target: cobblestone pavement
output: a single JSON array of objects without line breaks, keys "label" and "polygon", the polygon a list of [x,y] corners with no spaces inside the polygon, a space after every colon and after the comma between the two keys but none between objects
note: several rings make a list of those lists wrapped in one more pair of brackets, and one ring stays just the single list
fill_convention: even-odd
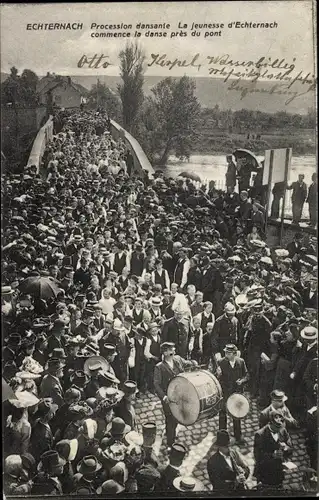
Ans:
[{"label": "cobblestone pavement", "polygon": [[[202,482],[207,490],[211,489],[207,471],[207,461],[214,451],[212,448],[212,440],[218,429],[218,416],[197,422],[193,425],[187,427],[179,425],[177,429],[178,440],[186,446],[190,451],[183,463],[181,472],[187,475],[192,475]],[[154,448],[159,457],[160,462],[163,463],[167,461],[167,449],[164,420],[161,404],[157,396],[147,392],[147,394],[141,394],[136,401],[136,410],[138,431],[142,431],[140,425],[148,421],[156,421],[157,429],[157,438]],[[290,490],[301,491],[301,487],[302,467],[309,467],[308,457],[305,448],[305,443],[302,431],[295,431],[290,433],[293,443],[293,455],[291,461],[298,466],[292,472],[287,472],[284,487]],[[244,455],[249,465],[252,473],[254,464],[253,449],[254,434],[258,429],[258,418],[259,412],[255,401],[250,401],[250,411],[246,418],[242,421],[242,433],[246,443],[238,448],[240,452]],[[248,481],[250,487],[256,486],[256,481],[251,475]],[[229,432],[233,435],[232,422],[228,419]]]}]

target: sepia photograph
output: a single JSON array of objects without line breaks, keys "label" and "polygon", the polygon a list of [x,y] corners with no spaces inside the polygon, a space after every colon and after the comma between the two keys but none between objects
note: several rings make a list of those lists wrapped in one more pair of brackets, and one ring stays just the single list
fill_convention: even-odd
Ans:
[{"label": "sepia photograph", "polygon": [[186,1],[182,2],[2,3],[0,7],[1,39],[1,301],[2,351],[2,459],[4,499],[94,498],[223,497],[315,496],[318,491],[318,364],[317,131],[316,4],[313,0]]}]

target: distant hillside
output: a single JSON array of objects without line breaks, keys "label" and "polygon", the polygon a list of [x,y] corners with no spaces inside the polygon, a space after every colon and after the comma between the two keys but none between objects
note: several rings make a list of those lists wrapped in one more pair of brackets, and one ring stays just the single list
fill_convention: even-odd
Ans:
[{"label": "distant hillside", "polygon": [[[244,109],[264,111],[271,113],[279,111],[286,111],[290,113],[306,114],[309,108],[314,107],[315,100],[315,96],[314,92],[310,92],[294,100],[286,107],[284,103],[288,96],[278,95],[274,94],[270,95],[265,93],[255,93],[249,94],[242,100],[238,92],[228,90],[229,82],[225,84],[220,78],[198,77],[194,79],[196,83],[196,94],[200,102],[203,107],[213,108],[217,103],[221,109],[228,109],[237,110]],[[91,76],[79,76],[75,75],[71,76],[72,80],[90,89],[93,84],[97,82],[97,77],[102,82],[112,89],[116,90],[118,85],[121,81],[121,77],[100,75],[99,77]],[[146,95],[151,95],[151,89],[164,78],[157,76],[145,76],[144,91]],[[262,88],[269,90],[273,87],[273,83],[265,82],[260,82],[256,85],[256,89]],[[298,92],[305,92],[305,88],[300,84],[294,84],[294,90]]]},{"label": "distant hillside", "polygon": [[[286,107],[284,103],[288,96],[274,94],[270,95],[266,93],[257,93],[248,94],[243,100],[238,92],[228,90],[231,80],[225,84],[220,78],[198,77],[194,79],[196,83],[196,94],[202,106],[208,108],[213,108],[217,103],[221,109],[231,109],[235,111],[242,109],[265,111],[270,113],[274,113],[278,111],[286,111],[290,113],[306,114],[309,108],[313,108],[315,104],[315,92],[309,92],[295,99]],[[112,90],[117,91],[117,85],[121,82],[121,78],[116,76],[86,76],[70,75],[73,81],[90,90],[92,85],[96,83],[98,78]],[[158,76],[145,76],[144,91],[146,95],[151,95],[151,89],[164,78]],[[273,87],[273,83],[265,82],[258,82],[256,89],[262,88],[269,90]],[[298,92],[305,92],[305,88],[300,84],[294,84],[294,90]],[[1,73],[1,84],[9,75],[5,73]]]}]

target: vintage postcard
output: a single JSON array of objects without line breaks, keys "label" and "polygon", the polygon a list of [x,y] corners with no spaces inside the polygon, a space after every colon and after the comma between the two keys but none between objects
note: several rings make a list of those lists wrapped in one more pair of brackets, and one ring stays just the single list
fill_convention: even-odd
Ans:
[{"label": "vintage postcard", "polygon": [[96,494],[111,498],[117,494],[227,496],[308,495],[317,491],[317,361],[318,324],[316,91],[316,3],[310,0],[244,1],[48,3],[1,3],[1,237],[2,387],[4,498],[57,496],[87,498]]}]

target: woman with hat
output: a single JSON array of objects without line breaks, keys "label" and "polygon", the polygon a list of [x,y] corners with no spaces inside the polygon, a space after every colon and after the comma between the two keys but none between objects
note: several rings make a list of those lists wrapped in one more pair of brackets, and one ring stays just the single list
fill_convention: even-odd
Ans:
[{"label": "woman with hat", "polygon": [[244,458],[237,450],[230,447],[230,438],[227,431],[222,429],[217,431],[217,435],[213,445],[218,449],[208,460],[207,465],[207,470],[209,478],[213,488],[213,491],[220,494],[232,491],[241,492],[248,488],[246,482],[250,473],[249,467]]},{"label": "woman with hat", "polygon": [[19,404],[18,400],[12,400],[9,411],[10,413],[8,417],[4,431],[4,450],[5,454],[15,454],[22,455],[23,453],[28,451],[31,437],[31,426],[28,420],[28,415],[27,408]]}]

